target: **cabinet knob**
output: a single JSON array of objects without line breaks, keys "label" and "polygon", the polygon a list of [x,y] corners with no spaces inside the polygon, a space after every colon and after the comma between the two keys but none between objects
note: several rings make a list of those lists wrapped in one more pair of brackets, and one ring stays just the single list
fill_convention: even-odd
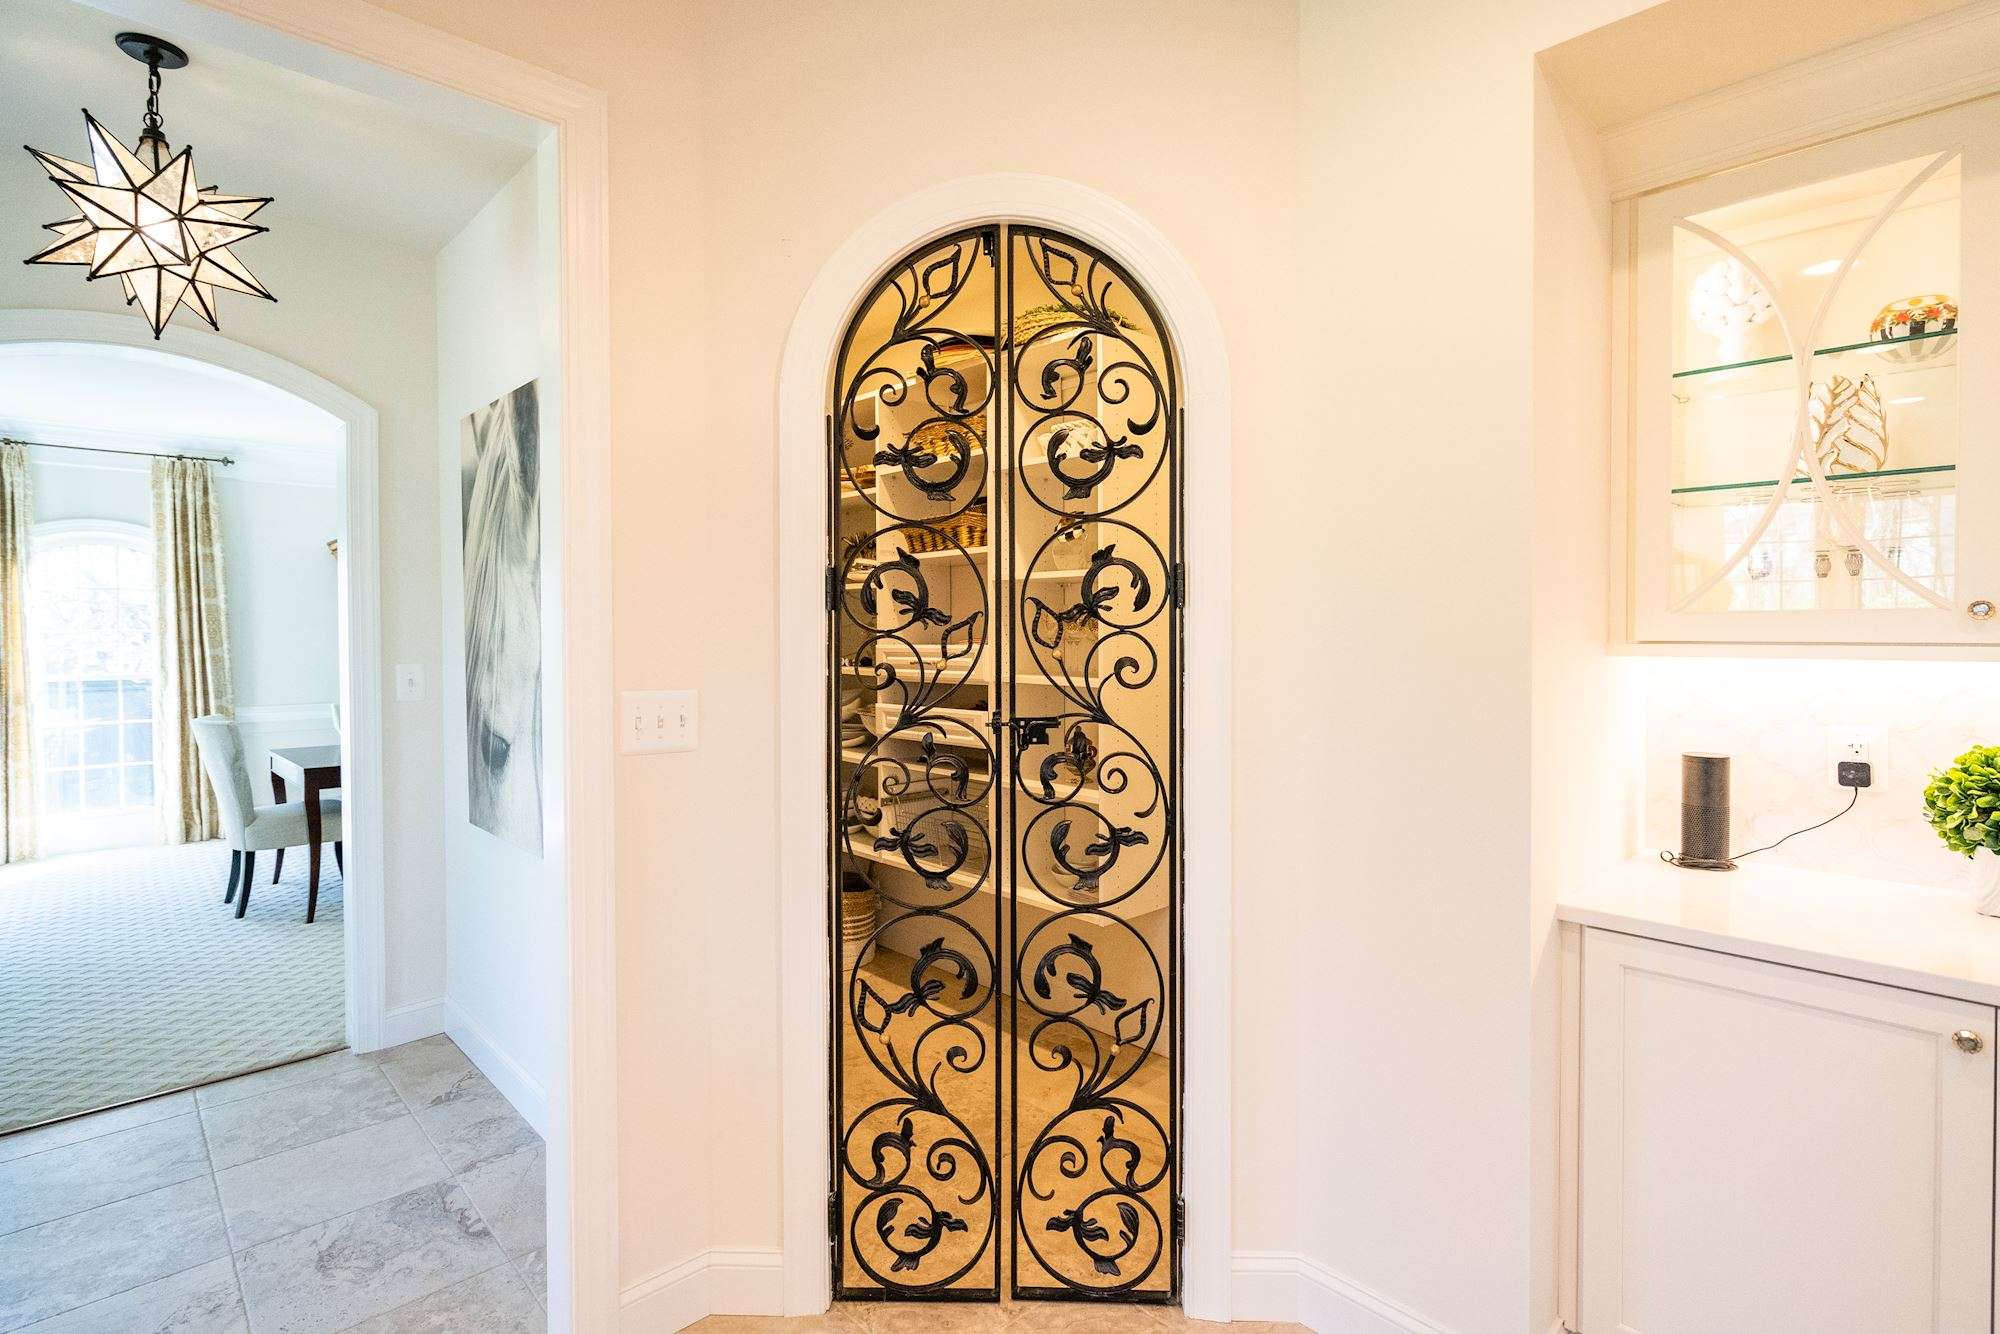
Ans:
[{"label": "cabinet knob", "polygon": [[1996,604],[1994,600],[1986,598],[1978,598],[1968,603],[1966,610],[1968,615],[1975,620],[1984,621],[1993,618],[1996,612]]},{"label": "cabinet knob", "polygon": [[1977,1033],[1968,1029],[1962,1029],[1955,1032],[1952,1036],[1953,1043],[1962,1051],[1971,1054],[1975,1054],[1983,1050],[1985,1044],[1983,1038]]}]

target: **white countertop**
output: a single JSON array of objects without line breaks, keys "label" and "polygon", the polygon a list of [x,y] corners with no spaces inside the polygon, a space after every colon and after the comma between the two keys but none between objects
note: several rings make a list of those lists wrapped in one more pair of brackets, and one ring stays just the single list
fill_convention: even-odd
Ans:
[{"label": "white countertop", "polygon": [[2000,919],[1977,915],[1969,893],[1748,862],[1731,872],[1681,870],[1649,855],[1613,868],[1584,889],[1560,899],[1556,916],[1561,920],[2000,1006]]}]

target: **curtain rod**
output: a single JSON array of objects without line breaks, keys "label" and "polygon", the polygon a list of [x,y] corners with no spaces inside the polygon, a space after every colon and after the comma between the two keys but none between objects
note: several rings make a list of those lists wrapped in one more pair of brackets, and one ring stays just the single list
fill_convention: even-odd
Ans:
[{"label": "curtain rod", "polygon": [[0,436],[0,444],[19,444],[27,447],[111,454],[142,457],[167,458],[188,461],[199,461],[234,466],[235,460],[226,457],[182,454],[151,451],[127,450],[32,441]]}]

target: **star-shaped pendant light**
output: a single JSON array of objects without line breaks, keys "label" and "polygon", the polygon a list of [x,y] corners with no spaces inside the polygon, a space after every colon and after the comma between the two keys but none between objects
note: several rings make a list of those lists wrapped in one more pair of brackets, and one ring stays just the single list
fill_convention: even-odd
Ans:
[{"label": "star-shaped pendant light", "polygon": [[170,43],[143,34],[123,33],[116,38],[120,49],[149,66],[147,108],[136,151],[128,149],[85,110],[89,165],[27,149],[79,211],[78,216],[46,225],[59,239],[25,262],[88,266],[88,280],[117,276],[129,303],[138,306],[158,339],[175,310],[185,307],[217,329],[216,298],[218,288],[275,300],[229,247],[269,229],[248,220],[272,201],[267,197],[237,196],[196,185],[190,147],[171,155],[158,110],[160,69],[179,69],[188,63],[185,53]]}]

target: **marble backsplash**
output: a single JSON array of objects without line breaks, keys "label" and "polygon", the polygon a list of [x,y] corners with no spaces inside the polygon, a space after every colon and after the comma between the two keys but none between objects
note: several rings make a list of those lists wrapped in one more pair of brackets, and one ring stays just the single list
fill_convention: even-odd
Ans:
[{"label": "marble backsplash", "polygon": [[1832,730],[1855,727],[1873,732],[1874,785],[1862,792],[1855,810],[1824,829],[1803,835],[1757,857],[1758,861],[1944,887],[1967,885],[1970,864],[1944,847],[1923,817],[1921,794],[1929,775],[1975,743],[2000,744],[2000,665],[1989,663],[1659,658],[1642,660],[1647,758],[1643,826],[1649,849],[1678,847],[1680,754],[1691,749],[1732,755],[1734,849],[1754,848],[1833,815],[1850,796],[1833,782]]}]

